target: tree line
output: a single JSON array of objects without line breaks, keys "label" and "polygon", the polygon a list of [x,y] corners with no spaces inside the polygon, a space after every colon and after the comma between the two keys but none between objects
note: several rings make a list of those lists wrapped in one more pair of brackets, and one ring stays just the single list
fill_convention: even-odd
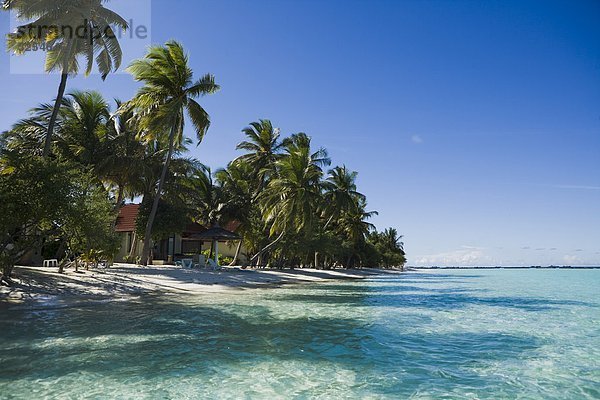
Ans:
[{"label": "tree line", "polygon": [[[142,198],[135,235],[143,241],[141,264],[148,264],[152,242],[182,231],[188,222],[212,225],[237,221],[250,266],[313,267],[404,266],[405,258],[401,237],[391,228],[379,233],[368,220],[377,213],[368,210],[366,197],[357,190],[357,173],[343,165],[333,167],[326,149],[316,148],[305,132],[285,136],[266,119],[250,123],[243,131],[244,139],[237,147],[243,154],[221,169],[214,171],[187,155],[189,145],[201,143],[210,126],[210,114],[199,104],[199,98],[216,93],[220,89],[211,73],[195,78],[183,46],[175,41],[149,48],[146,56],[130,64],[127,70],[142,86],[130,100],[111,104],[96,91],[66,91],[67,77],[78,72],[79,61],[84,60],[90,73],[94,59],[104,79],[121,64],[121,52],[117,39],[90,36],[88,44],[80,43],[81,38],[61,37],[57,31],[35,36],[7,36],[7,48],[19,55],[27,45],[50,43],[46,66],[47,71],[60,69],[61,77],[57,98],[32,109],[29,116],[17,122],[0,136],[0,257],[4,281],[9,282],[13,266],[32,249],[41,248],[60,256],[62,266],[71,261],[88,265],[114,257],[120,243],[114,229],[119,209],[127,199]],[[56,21],[62,23],[90,23],[117,29],[127,29],[123,19],[103,6],[102,1],[4,1],[3,7],[27,21],[54,18],[58,7],[75,7],[80,13],[67,14],[86,21]],[[195,134],[194,141],[183,135],[187,121]],[[239,261],[241,245],[232,264]]]}]

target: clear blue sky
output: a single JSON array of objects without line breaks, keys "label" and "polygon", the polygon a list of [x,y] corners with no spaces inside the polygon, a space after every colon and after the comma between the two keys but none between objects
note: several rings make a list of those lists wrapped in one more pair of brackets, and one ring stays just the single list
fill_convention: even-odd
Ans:
[{"label": "clear blue sky", "polygon": [[[286,134],[303,131],[312,136],[315,143],[328,148],[334,161],[359,171],[359,187],[370,199],[370,208],[381,212],[374,221],[379,228],[394,226],[404,235],[411,265],[476,264],[600,264],[600,2],[596,1],[228,1],[152,0],[152,43],[161,43],[174,37],[187,47],[195,73],[213,72],[223,91],[203,101],[214,122],[204,143],[192,152],[204,163],[218,168],[236,156],[235,146],[242,138],[240,130],[251,121],[267,117]],[[5,130],[38,102],[51,100],[55,94],[59,77],[40,74],[22,75],[11,73],[8,53],[0,61],[0,129]],[[102,83],[98,76],[71,80],[68,89],[98,89],[108,98],[128,99],[138,87],[127,74],[118,74]],[[131,5],[145,0],[112,0],[108,5],[141,22],[150,8],[134,11]],[[3,13],[1,22],[6,32],[9,28],[9,16]],[[139,55],[134,50],[125,53],[126,61]]]}]

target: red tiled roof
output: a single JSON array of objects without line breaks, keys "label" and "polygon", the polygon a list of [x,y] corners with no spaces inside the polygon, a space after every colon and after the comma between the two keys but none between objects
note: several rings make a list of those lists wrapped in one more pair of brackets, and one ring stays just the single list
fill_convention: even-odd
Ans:
[{"label": "red tiled roof", "polygon": [[116,232],[135,232],[136,220],[140,205],[138,204],[129,204],[123,206],[119,211],[119,215],[117,221],[116,228]]},{"label": "red tiled roof", "polygon": [[237,221],[238,220],[234,220],[229,222],[223,227],[227,230],[235,233],[239,228],[241,226],[241,222]]},{"label": "red tiled roof", "polygon": [[184,230],[181,234],[182,238],[186,239],[191,238],[198,234],[206,231],[207,229],[202,225],[197,223],[187,224]]},{"label": "red tiled roof", "polygon": [[[127,204],[120,208],[115,230],[118,232],[134,232],[136,228],[136,220],[139,210],[140,204]],[[207,228],[197,223],[193,223],[187,225],[182,236],[186,237],[190,235],[201,233],[207,230]],[[235,220],[228,223],[223,227],[228,231],[235,232],[237,231],[241,224],[240,222]]]}]

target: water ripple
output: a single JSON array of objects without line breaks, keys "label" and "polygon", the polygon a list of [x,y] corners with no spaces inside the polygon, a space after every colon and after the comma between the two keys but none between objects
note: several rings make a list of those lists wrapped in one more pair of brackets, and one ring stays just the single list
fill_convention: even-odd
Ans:
[{"label": "water ripple", "polygon": [[600,285],[600,271],[556,272],[486,271],[476,274],[459,271],[441,274],[419,273],[370,279],[366,282],[346,282],[309,285],[254,291],[245,295],[143,297],[134,302],[98,304],[57,309],[1,311],[0,398],[169,398],[274,398],[362,398],[595,399],[600,398],[600,315],[597,290]]}]

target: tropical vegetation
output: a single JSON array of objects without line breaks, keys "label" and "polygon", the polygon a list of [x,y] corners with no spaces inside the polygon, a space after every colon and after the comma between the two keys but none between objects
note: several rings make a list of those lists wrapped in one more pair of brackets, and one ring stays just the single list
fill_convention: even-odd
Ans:
[{"label": "tropical vegetation", "polygon": [[[0,135],[0,260],[2,279],[9,284],[14,265],[33,253],[60,260],[61,269],[70,264],[88,266],[113,258],[120,246],[115,227],[119,210],[127,200],[138,199],[141,203],[135,235],[144,242],[140,264],[148,264],[152,242],[182,231],[188,222],[196,222],[208,226],[235,222],[242,240],[233,259],[227,261],[234,265],[281,268],[402,267],[406,260],[401,238],[393,228],[380,232],[368,221],[378,213],[369,209],[366,196],[359,191],[357,183],[358,173],[344,165],[334,166],[327,149],[315,147],[310,136],[304,133],[285,135],[266,118],[248,124],[237,148],[241,154],[226,166],[215,171],[188,155],[188,145],[201,143],[210,126],[210,116],[197,99],[219,91],[214,75],[206,74],[195,80],[184,46],[175,41],[149,48],[146,56],[131,63],[126,70],[142,85],[129,101],[108,102],[99,92],[74,90],[65,94],[66,76],[77,72],[77,60],[81,55],[87,59],[87,73],[95,59],[103,77],[120,66],[121,56],[117,41],[99,38],[90,45],[75,42],[53,31],[42,37],[8,35],[8,48],[16,53],[23,52],[28,42],[53,43],[55,51],[48,53],[47,70],[60,69],[64,79],[56,99],[33,108],[28,116]],[[52,21],[58,26],[82,21],[65,21],[56,16],[57,7],[82,7],[96,18],[87,22],[102,26],[126,28],[123,19],[104,7],[102,1],[6,1],[3,8],[15,10],[23,20]],[[184,135],[186,120],[191,123],[194,141]]]}]

